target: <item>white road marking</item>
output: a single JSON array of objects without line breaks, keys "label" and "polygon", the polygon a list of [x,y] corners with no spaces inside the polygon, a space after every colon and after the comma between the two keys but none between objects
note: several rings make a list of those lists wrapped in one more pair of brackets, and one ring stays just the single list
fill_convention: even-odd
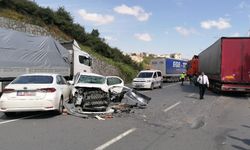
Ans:
[{"label": "white road marking", "polygon": [[174,83],[176,84],[172,84],[162,87],[165,88],[173,86],[180,84],[181,83]]},{"label": "white road marking", "polygon": [[38,115],[33,115],[20,118],[16,119],[9,120],[0,122],[0,125],[5,124],[12,122],[18,121],[24,119],[30,118],[42,115],[43,114],[36,114]]},{"label": "white road marking", "polygon": [[162,111],[166,112],[172,109],[181,103],[181,101],[178,102],[165,109]]},{"label": "white road marking", "polygon": [[118,141],[124,137],[128,135],[136,130],[136,128],[132,128],[130,129],[114,138],[100,146],[93,150],[104,150],[105,149],[114,143]]}]

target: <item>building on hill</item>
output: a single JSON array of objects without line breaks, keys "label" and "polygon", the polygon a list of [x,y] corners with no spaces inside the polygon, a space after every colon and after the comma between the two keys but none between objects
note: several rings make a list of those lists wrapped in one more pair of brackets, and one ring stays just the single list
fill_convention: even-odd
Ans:
[{"label": "building on hill", "polygon": [[181,59],[182,57],[181,53],[174,53],[170,54],[170,57],[173,58],[177,59]]},{"label": "building on hill", "polygon": [[178,59],[182,59],[182,54],[180,53],[162,54],[152,54],[144,52],[140,52],[142,53],[132,53],[128,54],[132,60],[138,63],[142,62],[145,56],[146,57],[161,58],[171,58]]}]

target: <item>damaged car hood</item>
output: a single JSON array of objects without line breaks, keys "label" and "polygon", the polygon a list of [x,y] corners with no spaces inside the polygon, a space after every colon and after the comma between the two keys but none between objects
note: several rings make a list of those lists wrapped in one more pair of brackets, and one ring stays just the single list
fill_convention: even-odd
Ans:
[{"label": "damaged car hood", "polygon": [[98,88],[106,92],[108,92],[108,88],[104,85],[106,84],[94,84],[82,83],[78,83],[74,85],[75,88],[80,87],[85,88],[83,87],[90,88]]}]

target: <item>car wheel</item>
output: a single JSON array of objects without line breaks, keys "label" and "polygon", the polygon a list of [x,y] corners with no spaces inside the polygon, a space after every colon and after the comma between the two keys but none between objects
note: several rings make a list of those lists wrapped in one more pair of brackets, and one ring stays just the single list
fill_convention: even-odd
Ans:
[{"label": "car wheel", "polygon": [[4,114],[8,117],[13,117],[17,114],[14,112],[5,112]]},{"label": "car wheel", "polygon": [[150,89],[153,90],[154,88],[154,84],[152,82]]},{"label": "car wheel", "polygon": [[59,104],[59,105],[57,112],[58,116],[59,115],[63,113],[64,106],[63,105],[63,98],[61,97]]},{"label": "car wheel", "polygon": [[161,81],[159,88],[162,88],[162,83]]}]

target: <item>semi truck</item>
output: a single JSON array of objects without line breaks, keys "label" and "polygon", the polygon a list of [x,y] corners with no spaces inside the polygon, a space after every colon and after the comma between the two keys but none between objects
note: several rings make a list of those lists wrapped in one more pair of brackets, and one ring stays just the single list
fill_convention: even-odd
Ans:
[{"label": "semi truck", "polygon": [[174,82],[179,81],[179,80],[181,73],[186,72],[187,61],[183,60],[176,59],[172,58],[156,58],[152,60],[151,59],[150,65],[150,69],[159,70],[162,72],[163,80],[169,82]]},{"label": "semi truck", "polygon": [[210,83],[210,87],[212,90],[217,92],[224,91],[229,92],[227,91],[238,92],[236,91],[245,92],[250,92],[250,37],[222,37],[216,41],[216,42],[206,49],[199,54],[198,59],[198,70],[197,74],[204,72],[208,76]]},{"label": "semi truck", "polygon": [[198,85],[197,83],[198,71],[199,57],[198,55],[194,55],[192,59],[187,62],[187,69],[186,73],[189,79],[191,85],[193,83],[194,85]]},{"label": "semi truck", "polygon": [[36,36],[25,33],[7,29],[0,28],[0,87],[0,93],[2,92],[3,88],[19,75],[30,73],[57,73],[63,75],[66,79],[71,80],[77,72],[91,72],[92,59],[90,55],[82,51],[76,41],[66,42],[61,44],[57,41],[51,37],[47,36]]}]

